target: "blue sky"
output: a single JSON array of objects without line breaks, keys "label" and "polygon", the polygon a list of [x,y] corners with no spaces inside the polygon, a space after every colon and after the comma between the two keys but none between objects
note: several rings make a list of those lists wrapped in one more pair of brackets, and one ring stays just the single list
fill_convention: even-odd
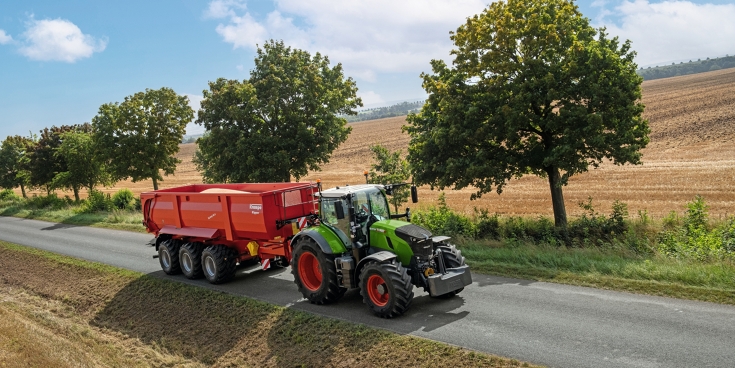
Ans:
[{"label": "blue sky", "polygon": [[[26,0],[22,1],[0,0],[0,140],[9,135],[36,133],[45,127],[89,122],[103,103],[121,101],[127,96],[147,88],[169,87],[189,97],[195,108],[208,82],[220,77],[235,79],[246,79],[253,64],[255,46],[270,38],[283,40],[291,46],[328,55],[333,63],[342,62],[347,75],[354,78],[367,107],[425,98],[419,74],[428,71],[431,58],[449,60],[450,41],[447,33],[457,28],[467,16],[481,12],[488,5],[488,0],[372,0],[368,1],[312,0],[241,1],[237,0],[190,0],[105,2],[90,0]],[[640,66],[660,65],[700,58],[735,55],[735,2],[718,0],[685,1],[631,0],[577,1],[582,12],[597,26],[607,26],[609,34],[632,40]],[[202,133],[201,126],[189,124],[188,134]]]}]

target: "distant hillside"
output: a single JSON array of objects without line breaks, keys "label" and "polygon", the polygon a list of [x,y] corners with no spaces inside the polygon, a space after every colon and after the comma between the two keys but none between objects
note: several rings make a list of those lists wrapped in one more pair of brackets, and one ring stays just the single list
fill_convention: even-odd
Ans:
[{"label": "distant hillside", "polygon": [[638,74],[642,76],[646,80],[651,80],[699,73],[735,67],[735,56],[728,56],[714,59],[707,58],[706,60],[690,61],[686,63],[675,64],[664,66],[650,67],[638,70]]},{"label": "distant hillside", "polygon": [[359,111],[357,115],[341,116],[347,119],[348,122],[353,122],[386,118],[406,115],[411,112],[416,112],[420,110],[424,103],[424,101],[417,101],[415,102],[404,102],[390,106],[368,109]]}]

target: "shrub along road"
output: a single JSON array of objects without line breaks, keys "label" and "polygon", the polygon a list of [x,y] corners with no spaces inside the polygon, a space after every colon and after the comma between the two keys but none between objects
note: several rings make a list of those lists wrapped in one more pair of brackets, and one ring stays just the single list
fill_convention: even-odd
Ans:
[{"label": "shrub along road", "polygon": [[[322,315],[431,339],[494,354],[551,366],[578,367],[689,367],[693,366],[730,367],[735,358],[735,307],[724,305],[631,294],[579,287],[473,274],[474,283],[455,298],[448,300],[434,300],[418,289],[414,303],[406,315],[390,321],[371,316],[356,292],[350,292],[336,305],[316,306],[304,301],[293,283],[289,269],[277,269],[261,272],[254,267],[239,271],[235,281],[224,285],[214,286],[202,281],[190,281],[181,276],[171,279],[233,294],[245,296]],[[53,223],[0,216],[0,240],[24,245],[164,277],[149,245],[150,235]]]}]

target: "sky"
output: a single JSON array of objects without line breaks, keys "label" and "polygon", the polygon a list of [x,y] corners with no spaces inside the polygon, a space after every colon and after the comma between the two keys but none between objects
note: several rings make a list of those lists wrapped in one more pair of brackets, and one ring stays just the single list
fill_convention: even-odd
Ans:
[{"label": "sky", "polygon": [[[426,99],[419,74],[430,71],[430,59],[442,59],[451,64],[449,34],[470,17],[486,8],[491,0],[249,0],[129,0],[116,2],[88,0],[0,0],[0,140],[9,135],[30,135],[46,127],[90,122],[102,104],[122,101],[125,97],[144,90],[168,87],[188,97],[193,108],[198,109],[203,90],[217,78],[248,79],[257,47],[269,39],[283,40],[289,46],[328,56],[333,64],[342,63],[345,75],[354,78],[365,107],[384,106],[399,102]],[[711,0],[674,1],[644,0],[597,0],[575,2],[594,27],[606,27],[609,35],[631,40],[638,65],[642,67],[735,54],[735,1]],[[187,135],[201,134],[204,128],[191,122],[187,127]]]}]

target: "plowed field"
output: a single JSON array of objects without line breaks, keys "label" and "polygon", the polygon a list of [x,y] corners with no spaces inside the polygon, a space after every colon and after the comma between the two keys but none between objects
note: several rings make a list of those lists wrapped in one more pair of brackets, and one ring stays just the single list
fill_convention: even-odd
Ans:
[{"label": "plowed field", "polygon": [[[643,101],[646,106],[644,115],[651,127],[651,142],[644,152],[642,166],[619,166],[604,164],[598,169],[573,177],[563,191],[569,215],[579,215],[581,211],[577,204],[592,196],[595,208],[607,214],[613,201],[617,199],[627,203],[632,216],[643,210],[658,218],[673,210],[682,213],[686,203],[700,193],[709,204],[711,216],[715,218],[735,214],[735,68],[714,72],[643,82]],[[362,173],[371,163],[370,145],[379,143],[393,150],[406,150],[409,139],[401,130],[405,117],[352,123],[353,130],[348,140],[334,154],[330,163],[301,180],[313,180],[320,178],[326,187],[364,181]],[[510,182],[501,196],[491,192],[476,201],[470,201],[471,188],[445,191],[450,208],[471,213],[473,207],[486,208],[492,213],[529,216],[552,216],[550,197],[547,181],[536,177],[529,176]],[[200,182],[201,178],[191,163],[195,144],[181,145],[179,156],[183,161],[174,177],[165,177],[162,188]],[[420,189],[421,207],[436,202],[438,193],[427,188]],[[131,183],[120,182],[117,188],[128,187],[138,192],[150,190],[151,182]]]}]

